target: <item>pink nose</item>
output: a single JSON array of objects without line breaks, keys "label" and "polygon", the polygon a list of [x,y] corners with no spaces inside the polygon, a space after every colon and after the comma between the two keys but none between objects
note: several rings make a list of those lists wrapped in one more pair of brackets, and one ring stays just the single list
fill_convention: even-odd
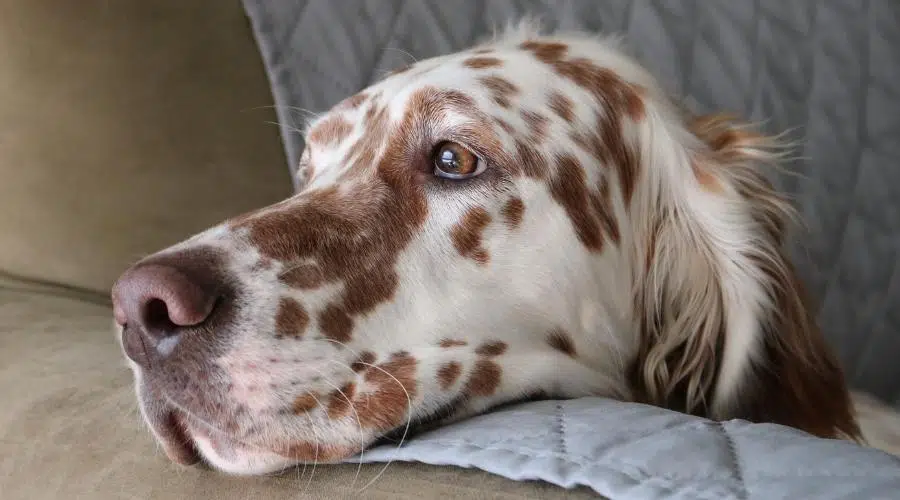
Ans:
[{"label": "pink nose", "polygon": [[113,288],[112,295],[115,321],[124,328],[122,341],[127,355],[139,365],[148,366],[153,358],[164,357],[167,353],[162,342],[166,339],[174,341],[184,332],[203,323],[210,317],[217,303],[219,286],[216,282],[217,271],[211,267],[197,264],[182,266],[176,261],[155,262],[151,260],[137,264],[122,275]]}]

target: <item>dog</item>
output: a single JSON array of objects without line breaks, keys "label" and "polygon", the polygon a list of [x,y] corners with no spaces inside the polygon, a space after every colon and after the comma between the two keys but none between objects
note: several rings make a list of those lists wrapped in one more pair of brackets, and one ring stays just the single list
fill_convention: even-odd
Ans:
[{"label": "dog", "polygon": [[[542,34],[526,23],[464,51],[421,61],[395,72],[312,120],[305,131],[306,148],[297,168],[298,193],[282,202],[236,217],[135,263],[113,286],[114,313],[122,348],[133,373],[142,415],[169,457],[180,464],[205,463],[232,474],[263,474],[306,462],[337,462],[408,426],[447,423],[522,399],[600,396],[649,404],[718,420],[734,418],[787,425],[820,437],[865,441],[852,396],[839,364],[815,324],[797,276],[782,247],[794,211],[764,176],[785,154],[778,142],[734,118],[688,114],[663,91],[653,76],[611,39],[581,33]],[[895,414],[866,398],[867,422],[880,422],[879,443],[900,436]]]}]

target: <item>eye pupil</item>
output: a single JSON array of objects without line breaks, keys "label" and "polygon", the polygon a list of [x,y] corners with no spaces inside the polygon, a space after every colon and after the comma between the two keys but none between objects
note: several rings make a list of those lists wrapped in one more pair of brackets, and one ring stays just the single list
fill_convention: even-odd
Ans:
[{"label": "eye pupil", "polygon": [[464,179],[480,174],[479,167],[481,163],[478,157],[468,149],[460,144],[448,141],[440,144],[435,149],[432,157],[435,169],[434,174],[440,177],[459,179]]},{"label": "eye pupil", "polygon": [[443,167],[448,170],[459,170],[459,162],[456,153],[450,149],[445,147],[440,153],[440,160]]}]

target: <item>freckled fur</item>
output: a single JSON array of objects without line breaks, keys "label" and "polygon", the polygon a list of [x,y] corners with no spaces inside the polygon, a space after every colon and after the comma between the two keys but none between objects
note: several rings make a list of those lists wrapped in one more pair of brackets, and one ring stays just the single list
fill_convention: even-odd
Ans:
[{"label": "freckled fur", "polygon": [[455,248],[462,256],[473,260],[480,265],[484,265],[488,263],[489,257],[488,251],[484,249],[481,243],[482,237],[482,233],[491,222],[491,215],[484,209],[479,207],[475,207],[466,212],[458,223],[451,229],[451,235]]},{"label": "freckled fur", "polygon": [[[765,165],[779,160],[768,139],[729,119],[681,115],[651,75],[609,41],[582,34],[539,35],[526,23],[471,50],[390,75],[309,123],[310,175],[295,196],[228,221],[167,250],[187,253],[203,247],[218,248],[240,297],[226,328],[212,332],[214,341],[190,354],[207,372],[186,377],[189,388],[175,393],[181,403],[241,442],[208,438],[201,423],[184,418],[182,429],[212,467],[239,474],[262,474],[302,462],[339,461],[403,425],[449,404],[454,417],[476,414],[529,393],[564,398],[596,395],[648,403],[719,419],[740,418],[791,425],[823,436],[855,438],[859,433],[841,370],[813,322],[782,246],[791,209],[761,175]],[[461,183],[432,178],[430,157],[435,141],[449,138],[467,145],[490,166],[480,177]],[[170,457],[186,460],[179,436],[157,413],[144,413]],[[153,393],[168,381],[144,372],[138,384],[142,408],[164,409]],[[775,366],[783,376],[774,381],[757,368]]]},{"label": "freckled fur", "polygon": [[464,60],[463,65],[468,68],[476,69],[493,68],[502,66],[503,62],[501,59],[495,57],[485,56],[477,56]]}]

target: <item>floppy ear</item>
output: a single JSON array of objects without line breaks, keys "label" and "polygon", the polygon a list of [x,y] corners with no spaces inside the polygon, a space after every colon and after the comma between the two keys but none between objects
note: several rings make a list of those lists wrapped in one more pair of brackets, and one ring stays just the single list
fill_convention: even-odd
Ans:
[{"label": "floppy ear", "polygon": [[[631,378],[638,400],[716,419],[740,418],[752,421],[784,424],[824,437],[859,437],[842,369],[816,326],[800,284],[783,248],[784,230],[793,210],[765,178],[760,168],[777,160],[773,142],[720,115],[690,119],[681,136],[674,132],[645,138],[656,143],[642,148],[642,156],[650,161],[637,211],[634,306],[635,326],[640,336],[639,354],[632,367]],[[660,135],[670,142],[660,145]]]}]

